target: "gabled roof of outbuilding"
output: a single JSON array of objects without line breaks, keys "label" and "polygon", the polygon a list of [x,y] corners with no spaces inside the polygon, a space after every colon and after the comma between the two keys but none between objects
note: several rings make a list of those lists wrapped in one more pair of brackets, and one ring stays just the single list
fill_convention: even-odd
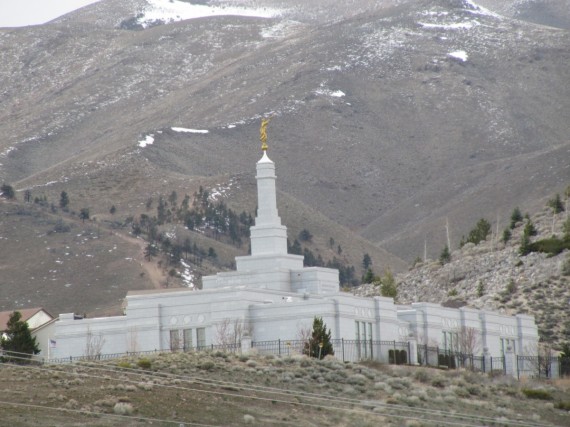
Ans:
[{"label": "gabled roof of outbuilding", "polygon": [[26,321],[28,320],[36,314],[41,311],[45,312],[48,315],[52,318],[54,317],[51,314],[41,307],[35,307],[37,308],[17,309],[0,312],[0,331],[5,331],[7,328],[7,324],[11,315],[15,311],[21,312],[21,320]]}]

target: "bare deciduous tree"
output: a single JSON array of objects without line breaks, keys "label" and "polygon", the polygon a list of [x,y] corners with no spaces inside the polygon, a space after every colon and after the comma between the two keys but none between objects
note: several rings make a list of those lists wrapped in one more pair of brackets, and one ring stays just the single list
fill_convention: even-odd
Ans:
[{"label": "bare deciduous tree", "polygon": [[105,340],[101,334],[97,335],[94,335],[89,326],[87,329],[86,338],[85,357],[89,360],[93,360],[97,358],[101,355],[101,351],[104,344]]},{"label": "bare deciduous tree", "polygon": [[234,346],[240,343],[244,335],[251,335],[253,331],[250,325],[245,323],[242,319],[237,319],[231,320],[230,318],[226,318],[216,325],[216,342],[224,347]]},{"label": "bare deciduous tree", "polygon": [[474,355],[480,352],[481,348],[481,340],[480,333],[477,329],[463,326],[457,329],[456,334],[456,339],[454,343],[452,349],[454,352],[469,355]]},{"label": "bare deciduous tree", "polygon": [[538,343],[525,347],[524,353],[528,356],[525,359],[526,363],[529,365],[536,376],[541,377],[549,378],[551,373],[551,368],[552,360],[554,357],[554,351],[548,344]]}]

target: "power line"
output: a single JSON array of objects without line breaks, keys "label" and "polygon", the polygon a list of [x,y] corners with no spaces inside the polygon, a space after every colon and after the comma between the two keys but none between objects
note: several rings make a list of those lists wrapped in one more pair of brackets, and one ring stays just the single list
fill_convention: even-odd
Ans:
[{"label": "power line", "polygon": [[219,427],[220,425],[203,424],[177,420],[177,421],[155,418],[137,416],[114,414],[105,413],[82,410],[77,410],[73,409],[52,407],[44,405],[39,405],[20,403],[4,401],[0,401],[0,405],[3,405],[36,409],[49,410],[56,411],[79,414],[87,416],[100,417],[106,417],[123,419],[145,421],[154,421],[172,424],[177,424],[180,426],[215,427]]},{"label": "power line", "polygon": [[[78,365],[84,369],[115,374],[120,372],[140,377],[147,377],[177,379],[189,383],[193,383],[209,387],[218,387],[231,386],[238,389],[235,393],[200,389],[175,385],[153,384],[153,386],[178,389],[188,391],[194,391],[228,397],[273,402],[326,409],[354,412],[364,414],[382,416],[390,416],[395,418],[414,419],[427,422],[435,420],[426,420],[425,416],[450,418],[464,421],[460,423],[451,421],[436,420],[441,424],[475,427],[482,424],[466,424],[465,421],[486,423],[481,425],[497,422],[496,418],[458,413],[450,413],[445,411],[423,408],[413,408],[401,405],[378,402],[364,402],[360,400],[299,391],[290,391],[276,388],[233,382],[213,380],[166,373],[141,372],[130,368],[113,368],[100,362],[96,363],[90,362],[96,366]],[[319,404],[240,394],[240,390],[255,393],[267,393],[295,398],[312,399],[323,402]],[[385,409],[390,412],[397,411],[424,415],[424,417],[418,417],[411,415],[403,415],[380,413],[373,413],[359,409],[341,407],[337,404],[352,405],[364,408],[372,406]],[[63,370],[29,366],[26,368],[51,372],[51,371],[90,378],[100,379],[102,376]],[[542,424],[511,420],[504,420],[511,425],[525,427],[542,427]],[[106,378],[113,380],[139,384],[141,380],[110,378]]]}]

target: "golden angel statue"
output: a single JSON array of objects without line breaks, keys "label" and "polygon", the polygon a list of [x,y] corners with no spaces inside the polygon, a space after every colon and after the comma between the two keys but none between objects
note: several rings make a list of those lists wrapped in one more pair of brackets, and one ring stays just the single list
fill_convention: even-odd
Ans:
[{"label": "golden angel statue", "polygon": [[271,117],[267,118],[262,118],[260,130],[260,140],[262,143],[262,150],[265,151],[268,149],[267,140],[267,126],[271,119]]}]

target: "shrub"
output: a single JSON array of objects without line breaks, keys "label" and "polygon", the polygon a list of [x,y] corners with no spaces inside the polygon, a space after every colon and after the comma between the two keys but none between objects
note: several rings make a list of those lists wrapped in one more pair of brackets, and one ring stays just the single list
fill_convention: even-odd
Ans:
[{"label": "shrub", "polygon": [[124,361],[119,361],[117,364],[118,367],[121,368],[130,369],[131,367],[131,366],[130,362],[126,361],[122,360]]},{"label": "shrub", "polygon": [[561,401],[560,401],[556,403],[554,407],[558,409],[569,411],[570,411],[570,401],[565,402]]},{"label": "shrub", "polygon": [[551,256],[557,255],[566,249],[570,249],[570,239],[562,240],[555,237],[550,238],[537,241],[528,245],[529,252],[539,252],[546,253]]},{"label": "shrub", "polygon": [[477,295],[478,297],[482,297],[484,294],[485,289],[484,284],[480,279],[477,286]]},{"label": "shrub", "polygon": [[529,389],[523,388],[521,391],[527,398],[543,400],[552,400],[552,395],[548,392],[544,390],[538,389]]},{"label": "shrub", "polygon": [[137,366],[143,369],[149,370],[150,369],[152,364],[150,360],[147,358],[140,358],[137,362]]},{"label": "shrub", "polygon": [[565,261],[562,263],[561,270],[561,275],[566,276],[570,276],[570,257],[567,257]]},{"label": "shrub", "polygon": [[58,233],[62,233],[69,232],[71,229],[72,228],[61,219],[58,219],[52,230],[53,232]]},{"label": "shrub", "polygon": [[506,294],[511,295],[516,292],[517,288],[517,286],[514,280],[512,279],[510,279],[506,287]]},{"label": "shrub", "polygon": [[134,412],[134,408],[131,403],[119,402],[115,404],[113,408],[113,412],[118,415],[132,415]]},{"label": "shrub", "polygon": [[211,361],[206,361],[197,366],[200,369],[210,371],[215,367],[215,364]]},{"label": "shrub", "polygon": [[419,369],[415,372],[414,376],[416,380],[422,383],[428,383],[430,379],[430,376],[426,370],[423,369]]},{"label": "shrub", "polygon": [[446,387],[448,382],[447,381],[444,377],[440,376],[436,376],[432,381],[431,384],[433,387],[442,388]]},{"label": "shrub", "polygon": [[506,243],[511,239],[512,235],[512,234],[509,228],[505,228],[503,232],[502,239],[501,239],[503,243]]}]

